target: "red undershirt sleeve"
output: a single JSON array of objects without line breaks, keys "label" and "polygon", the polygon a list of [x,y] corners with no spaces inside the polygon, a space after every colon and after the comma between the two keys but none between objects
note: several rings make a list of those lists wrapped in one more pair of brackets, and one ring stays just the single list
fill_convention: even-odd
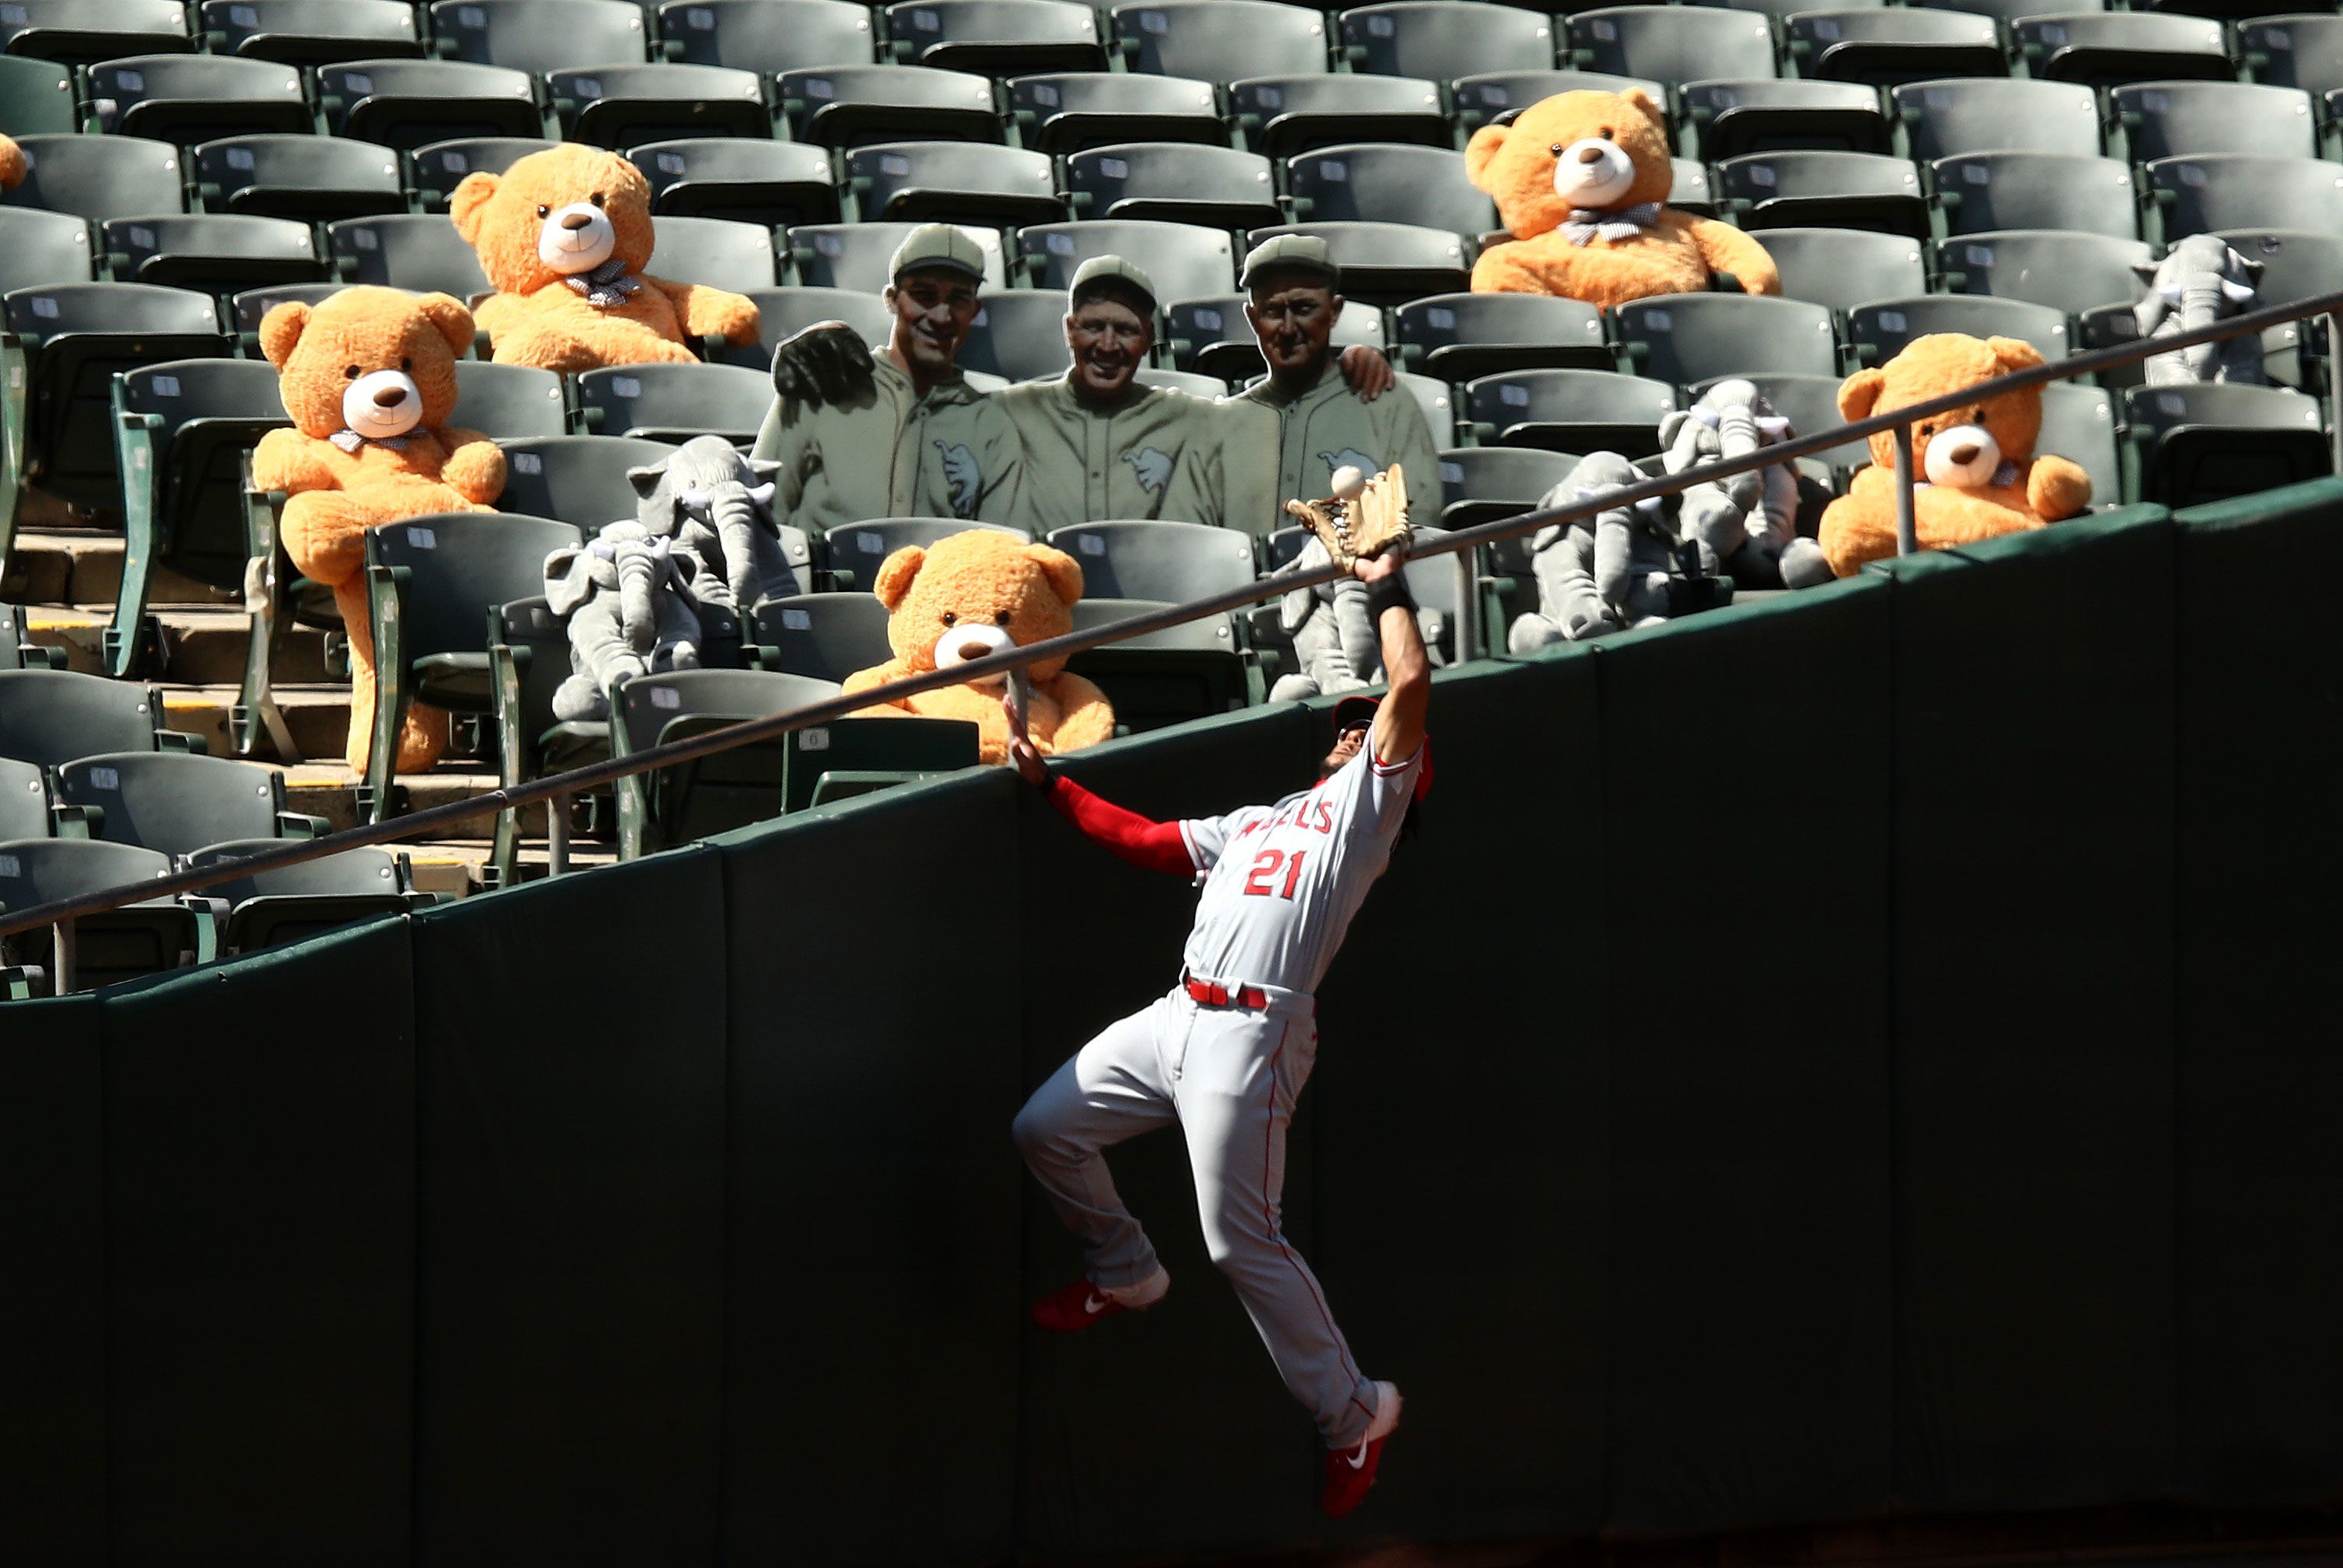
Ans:
[{"label": "red undershirt sleeve", "polygon": [[1061,814],[1085,835],[1131,864],[1189,879],[1197,869],[1177,822],[1157,822],[1108,801],[1067,778],[1055,777],[1047,797]]}]

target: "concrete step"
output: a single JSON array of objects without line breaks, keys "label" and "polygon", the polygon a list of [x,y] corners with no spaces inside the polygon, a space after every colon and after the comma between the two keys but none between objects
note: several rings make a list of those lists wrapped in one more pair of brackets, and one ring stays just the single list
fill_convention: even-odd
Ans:
[{"label": "concrete step", "polygon": [[[161,626],[165,678],[181,684],[239,686],[242,678],[249,623],[242,606],[157,608],[151,612]],[[103,634],[111,621],[111,607],[40,607],[27,608],[26,620],[34,642],[66,650],[69,668],[103,674]],[[279,682],[327,683],[324,631],[296,625],[287,628],[276,657],[273,674]]]},{"label": "concrete step", "polygon": [[[30,605],[112,606],[119,596],[125,545],[119,532],[21,528],[11,544],[6,572],[0,576],[0,600]],[[196,582],[166,568],[157,568],[150,585],[149,606],[215,606],[240,602],[240,592]]]},{"label": "concrete step", "polygon": [[[341,762],[312,762],[279,769],[285,776],[288,809],[325,819],[336,832],[357,826],[355,775]],[[460,761],[421,774],[401,775],[396,782],[405,790],[405,810],[410,813],[469,799],[496,789],[497,777]],[[495,811],[486,809],[476,816],[465,818],[440,836],[449,840],[490,839],[495,830]],[[535,805],[521,811],[524,837],[541,840],[547,829],[544,807]]]}]

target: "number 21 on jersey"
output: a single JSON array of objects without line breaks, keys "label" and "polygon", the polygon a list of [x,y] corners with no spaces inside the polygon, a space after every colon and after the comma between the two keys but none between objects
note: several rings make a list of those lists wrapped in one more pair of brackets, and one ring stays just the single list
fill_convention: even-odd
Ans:
[{"label": "number 21 on jersey", "polygon": [[[1242,889],[1244,895],[1293,899],[1308,849],[1294,851],[1290,855],[1278,849],[1264,849],[1255,857]],[[1285,868],[1282,888],[1272,887],[1282,864]]]}]

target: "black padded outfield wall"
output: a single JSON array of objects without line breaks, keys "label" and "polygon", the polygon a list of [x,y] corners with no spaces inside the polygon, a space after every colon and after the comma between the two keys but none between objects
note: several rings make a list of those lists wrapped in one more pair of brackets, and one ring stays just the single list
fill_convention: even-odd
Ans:
[{"label": "black padded outfield wall", "polygon": [[[1407,1392],[1408,1422],[1372,1504],[1339,1526],[1314,1515],[1315,1439],[1205,1254],[1177,1134],[1139,1140],[1114,1164],[1177,1282],[1158,1311],[1070,1341],[1027,1329],[1023,1303],[1074,1276],[1079,1257],[1021,1171],[1007,1129],[1022,1097],[1091,1033],[1171,985],[1192,892],[1090,846],[1005,772],[973,774],[95,998],[0,1007],[0,1562],[1082,1563],[1365,1542],[1702,1532],[1807,1521],[2170,1499],[2235,1505],[2343,1503],[2343,1160],[2330,988],[2343,677],[2325,601],[2343,569],[2343,483],[2176,518],[2136,508],[1543,659],[1443,672],[1434,698],[1436,791],[1328,980],[1317,1070],[1292,1129],[1286,1214],[1368,1370]],[[1069,766],[1106,795],[1158,816],[1222,811],[1305,783],[1327,739],[1322,704],[1259,709],[1102,748]]]}]

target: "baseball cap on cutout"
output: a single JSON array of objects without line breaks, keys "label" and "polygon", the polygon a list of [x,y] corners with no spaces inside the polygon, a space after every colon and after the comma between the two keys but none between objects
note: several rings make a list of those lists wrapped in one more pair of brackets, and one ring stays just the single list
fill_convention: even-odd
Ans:
[{"label": "baseball cap on cutout", "polygon": [[889,266],[890,281],[913,269],[945,269],[960,272],[980,284],[986,276],[985,254],[976,241],[954,225],[938,223],[922,225],[908,235],[893,254]]},{"label": "baseball cap on cutout", "polygon": [[1149,315],[1158,307],[1158,297],[1151,277],[1134,263],[1114,255],[1101,255],[1083,262],[1074,274],[1069,290],[1069,308],[1077,307],[1088,297],[1116,292],[1135,293],[1144,299]]},{"label": "baseball cap on cutout", "polygon": [[1239,286],[1250,290],[1269,274],[1279,270],[1312,273],[1324,277],[1330,284],[1340,285],[1340,270],[1324,238],[1311,235],[1287,234],[1273,236],[1253,248],[1245,257]]},{"label": "baseball cap on cutout", "polygon": [[[1332,711],[1332,727],[1336,737],[1353,725],[1371,723],[1380,705],[1381,699],[1364,695],[1350,695],[1339,699]],[[1433,781],[1433,765],[1429,737],[1423,739],[1420,769],[1412,797],[1421,802],[1428,794]]]}]

